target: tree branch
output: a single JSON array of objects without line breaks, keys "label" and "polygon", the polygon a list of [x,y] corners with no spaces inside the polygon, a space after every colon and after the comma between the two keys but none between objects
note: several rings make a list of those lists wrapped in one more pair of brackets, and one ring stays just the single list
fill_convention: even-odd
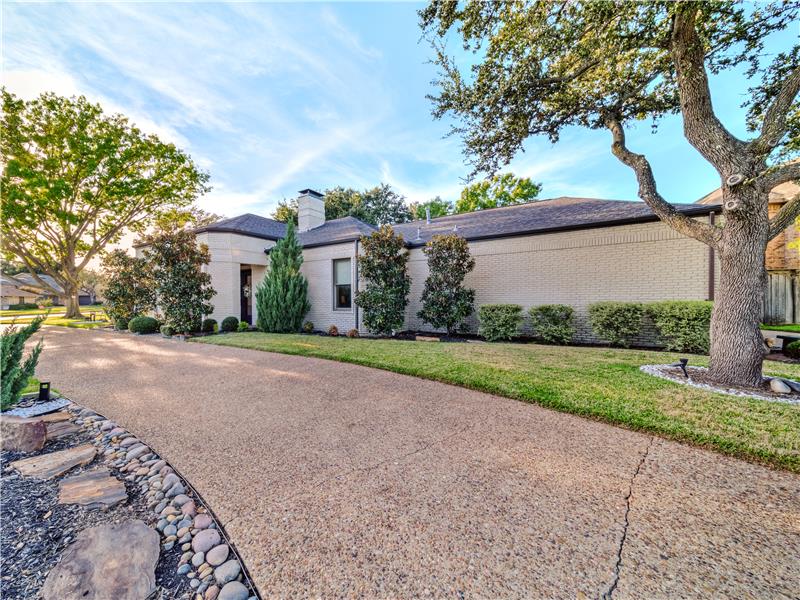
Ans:
[{"label": "tree branch", "polygon": [[698,8],[690,3],[685,6],[679,6],[676,12],[671,43],[671,52],[674,59],[685,137],[716,169],[719,173],[725,176],[731,175],[730,167],[736,156],[741,154],[744,143],[733,136],[722,124],[714,113],[705,65],[705,52],[695,26]]},{"label": "tree branch", "polygon": [[662,221],[680,233],[698,240],[717,249],[721,234],[721,229],[691,218],[681,213],[659,194],[649,161],[643,155],[632,152],[626,147],[624,130],[619,120],[615,117],[607,117],[605,121],[607,128],[611,131],[613,139],[611,150],[616,157],[635,172],[639,186],[639,196]]},{"label": "tree branch", "polygon": [[800,216],[800,193],[793,198],[793,199],[786,203],[770,221],[769,232],[769,238],[770,240],[781,234],[784,231]]},{"label": "tree branch", "polygon": [[766,156],[777,146],[787,130],[787,116],[795,99],[800,91],[800,66],[797,66],[784,81],[777,95],[765,113],[759,137],[751,142],[751,146],[757,154]]},{"label": "tree branch", "polygon": [[767,191],[770,191],[779,185],[792,181],[800,181],[800,159],[781,165],[774,169],[769,170],[760,176],[760,182]]}]

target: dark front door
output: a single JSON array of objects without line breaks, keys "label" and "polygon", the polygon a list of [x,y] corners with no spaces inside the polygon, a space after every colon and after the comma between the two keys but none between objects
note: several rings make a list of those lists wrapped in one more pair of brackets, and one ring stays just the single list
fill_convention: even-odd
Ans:
[{"label": "dark front door", "polygon": [[248,324],[252,325],[252,305],[251,298],[253,294],[252,285],[252,270],[248,268],[240,270],[240,275],[241,283],[240,287],[241,307],[241,321],[247,322]]}]

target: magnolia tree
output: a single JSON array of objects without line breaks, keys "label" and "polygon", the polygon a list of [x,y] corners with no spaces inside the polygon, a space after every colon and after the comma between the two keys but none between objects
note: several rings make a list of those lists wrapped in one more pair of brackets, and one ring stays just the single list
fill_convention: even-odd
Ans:
[{"label": "magnolia tree", "polygon": [[[3,88],[0,123],[3,133],[0,146],[4,168],[1,180],[3,252],[19,259],[46,293],[65,297],[67,318],[79,317],[80,274],[108,244],[119,240],[125,230],[143,231],[157,214],[165,210],[188,205],[207,189],[208,175],[198,170],[189,156],[171,144],[166,144],[134,127],[122,115],[106,115],[99,106],[82,97],[64,98],[48,93],[25,103]],[[40,274],[50,275],[61,289],[55,289]]]},{"label": "magnolia tree", "polygon": [[[768,241],[786,229],[800,212],[800,197],[790,201],[771,219],[768,214],[768,194],[774,186],[800,178],[800,162],[784,161],[800,148],[800,112],[796,98],[800,87],[800,45],[777,49],[769,34],[791,27],[796,31],[799,8],[796,2],[755,3],[678,1],[624,2],[584,2],[572,0],[546,0],[494,3],[471,0],[464,2],[433,2],[420,12],[422,27],[433,43],[440,72],[438,95],[433,98],[435,116],[455,115],[476,171],[493,173],[512,159],[531,135],[544,135],[556,143],[564,127],[575,126],[606,130],[611,135],[611,152],[636,175],[641,199],[670,227],[713,248],[721,263],[720,278],[711,326],[710,376],[718,382],[751,386],[761,385],[765,344],[759,330],[766,285],[765,252]],[[685,138],[719,174],[723,198],[722,217],[714,225],[684,216],[660,192],[648,159],[628,146],[625,133],[630,123],[674,113],[681,114]],[[748,139],[737,138],[715,115],[708,76],[738,67],[743,71],[741,94],[748,108]],[[473,64],[466,70],[450,57],[442,40],[451,32],[460,37],[465,50],[474,52]]]},{"label": "magnolia tree", "polygon": [[127,321],[135,316],[143,314],[155,308],[155,285],[150,264],[144,259],[131,256],[122,250],[118,249],[104,254],[102,264],[102,275],[104,282],[104,305],[106,313],[115,322],[121,319]]},{"label": "magnolia tree", "polygon": [[391,335],[403,327],[411,283],[411,279],[407,272],[408,253],[401,235],[395,234],[391,226],[385,225],[368,237],[362,237],[360,241],[362,251],[358,256],[359,275],[366,280],[364,289],[357,294],[355,301],[363,310],[363,322],[368,330],[376,334]]},{"label": "magnolia tree", "polygon": [[422,307],[417,316],[437,328],[445,328],[449,336],[457,331],[474,311],[473,307],[475,294],[473,289],[464,288],[463,281],[466,275],[474,268],[475,262],[470,253],[466,239],[454,234],[434,235],[423,250],[426,255],[429,273],[425,283],[421,299]]},{"label": "magnolia tree", "polygon": [[256,288],[257,328],[266,332],[298,332],[310,307],[307,297],[308,282],[300,270],[303,262],[302,247],[297,238],[294,224],[290,221],[287,226],[287,234],[283,239],[279,240],[269,253],[270,264],[266,276]]},{"label": "magnolia tree", "polygon": [[216,293],[211,285],[211,276],[202,268],[210,263],[210,254],[207,245],[197,243],[194,233],[185,229],[179,229],[174,231],[155,234],[148,239],[149,245],[145,251],[146,258],[151,267],[158,309],[163,313],[165,324],[178,333],[188,333],[199,330],[203,317],[210,314],[214,309],[210,302]]}]

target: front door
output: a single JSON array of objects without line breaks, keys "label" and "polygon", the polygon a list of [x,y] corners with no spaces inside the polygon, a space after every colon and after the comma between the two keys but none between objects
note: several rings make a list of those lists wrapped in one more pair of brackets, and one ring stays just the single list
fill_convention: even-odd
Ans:
[{"label": "front door", "polygon": [[241,269],[240,274],[241,285],[240,286],[241,308],[241,321],[246,322],[252,326],[252,302],[251,300],[253,292],[252,287],[252,270],[248,268],[246,269]]}]

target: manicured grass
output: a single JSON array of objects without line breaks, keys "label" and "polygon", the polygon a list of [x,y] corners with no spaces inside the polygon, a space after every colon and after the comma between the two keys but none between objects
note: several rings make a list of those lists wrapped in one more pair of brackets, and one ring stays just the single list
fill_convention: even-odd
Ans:
[{"label": "manicured grass", "polygon": [[760,326],[762,330],[785,331],[785,332],[800,333],[800,324],[793,324],[773,325],[769,325],[763,324]]},{"label": "manicured grass", "polygon": [[[44,322],[45,325],[52,325],[76,328],[90,329],[110,325],[109,321],[105,319],[105,315],[99,310],[84,311],[84,319],[65,319],[63,311],[56,313],[50,312]],[[24,325],[29,323],[39,316],[39,312],[25,315],[15,315],[11,316],[4,314],[0,317],[0,324],[9,325],[11,324]],[[96,313],[96,321],[91,321],[86,318],[90,313]],[[82,307],[98,309],[99,307]],[[2,311],[5,313],[11,312],[9,311]],[[16,313],[22,311],[12,311]],[[48,313],[40,313],[43,315]]]},{"label": "manicured grass", "polygon": [[[674,362],[679,354],[619,349],[510,344],[443,343],[336,338],[313,336],[254,333],[238,333],[193,339],[199,343],[214,344],[343,361],[449,383],[542,405],[547,407],[710,448],[726,454],[758,461],[800,473],[800,407],[785,404],[715,394],[655,378],[639,371],[639,365]],[[796,378],[800,377],[800,366],[767,361],[764,373]],[[706,365],[708,357],[692,356],[689,364]]]},{"label": "manicured grass", "polygon": [[[0,310],[0,317],[9,317],[30,316],[43,315],[48,313],[52,316],[62,315],[66,313],[66,308],[62,306],[55,306],[48,309],[42,309],[6,310]],[[80,309],[83,314],[93,313],[103,313],[103,307],[96,305],[90,305],[88,306],[81,306]]]},{"label": "manicured grass", "polygon": [[40,382],[36,377],[32,377],[28,379],[27,385],[23,389],[21,393],[24,394],[38,392]]}]

